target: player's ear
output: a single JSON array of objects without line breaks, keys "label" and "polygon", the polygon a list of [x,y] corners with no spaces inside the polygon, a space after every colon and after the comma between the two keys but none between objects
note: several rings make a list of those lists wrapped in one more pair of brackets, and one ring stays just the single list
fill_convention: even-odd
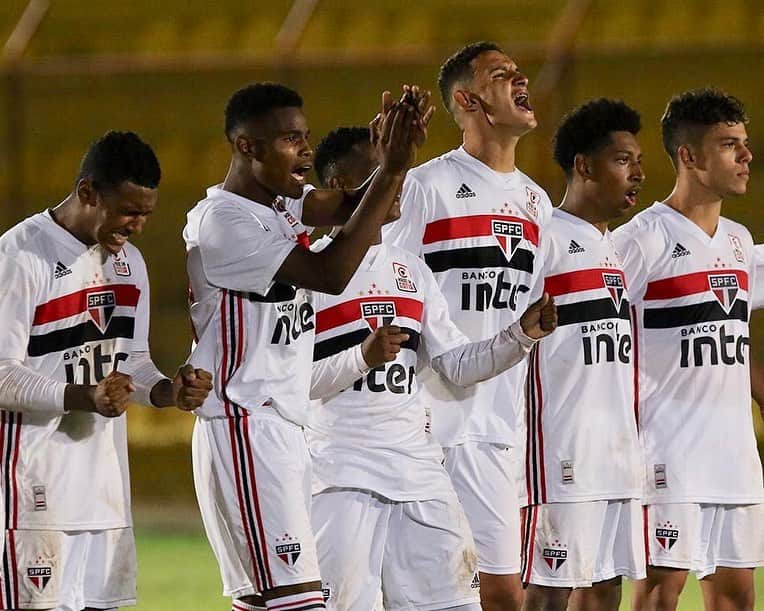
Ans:
[{"label": "player's ear", "polygon": [[90,178],[80,178],[77,183],[75,188],[76,194],[80,202],[89,206],[97,206],[97,193]]},{"label": "player's ear", "polygon": [[694,168],[696,163],[696,158],[692,150],[689,146],[685,145],[681,145],[677,150],[677,154],[678,158],[682,165],[686,166],[690,168]]},{"label": "player's ear", "polygon": [[590,160],[585,154],[577,153],[574,158],[573,165],[574,173],[578,175],[583,179],[587,179],[591,177],[591,169]]},{"label": "player's ear", "polygon": [[474,112],[478,110],[480,106],[476,97],[471,94],[468,90],[462,89],[455,89],[453,92],[452,97],[456,105],[464,111],[467,112]]},{"label": "player's ear", "polygon": [[238,153],[249,160],[257,158],[258,160],[261,155],[261,151],[258,151],[258,141],[251,139],[244,134],[238,134],[234,140],[234,145]]}]

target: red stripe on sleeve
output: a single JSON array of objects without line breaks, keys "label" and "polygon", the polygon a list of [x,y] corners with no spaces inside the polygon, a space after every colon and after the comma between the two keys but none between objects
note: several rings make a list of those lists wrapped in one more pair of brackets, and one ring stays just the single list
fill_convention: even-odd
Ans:
[{"label": "red stripe on sleeve", "polygon": [[626,285],[624,274],[620,269],[606,268],[595,268],[593,269],[578,270],[547,277],[545,281],[544,291],[553,296],[555,296],[606,287],[603,277],[604,273],[620,276],[623,282],[625,289]]},{"label": "red stripe on sleeve", "polygon": [[362,312],[361,303],[387,303],[391,302],[395,304],[396,315],[409,318],[421,322],[423,310],[423,303],[416,299],[393,296],[381,295],[354,299],[328,308],[320,311],[316,314],[316,333],[320,333],[362,318]]},{"label": "red stripe on sleeve", "polygon": [[80,291],[59,297],[37,306],[35,313],[33,324],[40,325],[62,319],[84,312],[88,309],[87,298],[88,294],[110,291],[114,292],[116,305],[132,307],[136,307],[138,302],[141,291],[133,284],[115,284],[90,287]]},{"label": "red stripe on sleeve", "polygon": [[538,226],[527,219],[505,215],[475,215],[443,219],[427,224],[423,238],[423,244],[427,244],[445,240],[489,236],[493,235],[492,220],[520,223],[523,227],[523,238],[538,247],[539,235]]},{"label": "red stripe on sleeve", "polygon": [[705,292],[711,290],[709,276],[724,275],[736,275],[739,288],[748,291],[748,275],[745,271],[730,269],[717,269],[719,270],[697,272],[689,274],[658,280],[648,283],[643,300],[659,300],[677,298]]}]

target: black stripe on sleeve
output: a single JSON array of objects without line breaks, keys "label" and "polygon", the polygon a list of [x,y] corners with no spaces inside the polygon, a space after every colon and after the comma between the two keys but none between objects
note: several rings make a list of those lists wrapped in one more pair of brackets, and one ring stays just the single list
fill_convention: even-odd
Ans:
[{"label": "black stripe on sleeve", "polygon": [[721,306],[717,301],[710,301],[692,305],[660,308],[644,308],[644,328],[665,329],[691,325],[706,322],[733,320],[748,321],[748,307],[746,301],[737,299],[727,314]]},{"label": "black stripe on sleeve", "polygon": [[491,246],[487,247],[472,247],[431,252],[424,255],[425,262],[434,273],[455,269],[511,268],[529,273],[533,273],[534,255],[530,250],[518,248],[508,263],[504,253],[499,246]]}]

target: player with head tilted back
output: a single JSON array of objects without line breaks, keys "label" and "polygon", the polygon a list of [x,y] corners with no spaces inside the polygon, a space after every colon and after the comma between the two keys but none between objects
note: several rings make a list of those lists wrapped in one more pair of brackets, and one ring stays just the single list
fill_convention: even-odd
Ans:
[{"label": "player with head tilted back", "polygon": [[751,159],[744,108],[737,99],[717,90],[705,89],[686,92],[670,100],[662,119],[662,141],[676,171],[676,182],[671,195],[640,213],[614,233],[635,312],[637,334],[634,352],[639,371],[638,425],[646,463],[644,495],[646,516],[647,580],[635,584],[633,606],[639,609],[675,609],[689,570],[700,579],[707,609],[753,609],[753,568],[764,563],[764,487],[752,422],[748,357],[750,310],[761,305],[754,287],[753,243],[747,228],[720,215],[723,199],[746,194]]},{"label": "player with head tilted back", "polygon": [[91,145],[81,164],[73,192],[57,206],[27,218],[0,237],[0,320],[4,321],[0,342],[0,436],[6,548],[0,572],[0,606],[4,609],[106,609],[135,604],[136,564],[130,507],[125,408],[129,399],[156,406],[176,405],[186,411],[199,406],[211,388],[211,374],[185,365],[171,382],[156,369],[148,352],[149,290],[145,265],[140,253],[127,239],[140,233],[157,203],[160,168],[152,149],[131,132],[109,132]]},{"label": "player with head tilted back", "polygon": [[[385,609],[480,609],[474,545],[466,517],[442,461],[442,450],[427,432],[416,373],[420,357],[455,385],[466,386],[494,376],[524,360],[533,343],[555,328],[555,303],[547,295],[528,308],[519,320],[487,340],[471,343],[449,319],[447,304],[431,272],[419,257],[398,247],[382,243],[380,236],[341,295],[316,294],[316,339],[311,397],[322,400],[312,412],[307,431],[314,473],[312,517],[327,608],[345,611],[365,611],[374,608],[377,592],[382,589]],[[318,175],[325,184],[348,187],[363,181],[375,162],[367,128],[342,128],[329,134],[319,145],[316,156]],[[323,238],[314,248],[331,242]]]},{"label": "player with head tilted back", "polygon": [[[207,190],[207,196],[190,211],[184,233],[191,290],[191,316],[198,339],[190,361],[214,371],[215,391],[198,411],[193,443],[195,485],[208,538],[220,565],[225,594],[234,598],[233,609],[250,609],[261,602],[255,595],[262,594],[267,608],[292,611],[324,606],[313,534],[310,523],[310,461],[301,426],[307,421],[315,321],[309,294],[304,289],[341,293],[377,236],[411,163],[430,113],[425,98],[393,104],[384,119],[377,145],[381,168],[360,190],[321,190],[305,184],[305,176],[312,166],[313,155],[300,95],[288,88],[274,83],[257,83],[238,90],[227,103],[225,132],[232,149],[232,160],[224,182]],[[308,250],[308,226],[344,225],[344,231],[321,253]]]},{"label": "player with head tilted back", "polygon": [[[528,97],[528,81],[511,58],[495,44],[482,42],[466,46],[447,60],[440,69],[439,85],[445,106],[463,132],[463,145],[409,172],[403,189],[401,221],[388,225],[382,238],[423,257],[446,298],[451,319],[471,341],[485,340],[517,321],[527,306],[538,298],[541,290],[535,263],[539,236],[553,211],[547,194],[515,166],[515,153],[518,140],[537,125]],[[523,463],[524,428],[522,408],[525,367],[521,365],[496,378],[468,388],[459,388],[431,372],[423,374],[423,400],[432,410],[432,433],[446,449],[446,464],[473,531],[477,548],[483,608],[489,611],[519,609],[523,593],[520,578],[520,515],[516,475]]]},{"label": "player with head tilted back", "polygon": [[644,177],[641,167],[641,151],[635,137],[640,128],[640,116],[624,103],[600,98],[576,108],[563,119],[554,138],[554,157],[567,177],[567,191],[542,237],[544,287],[558,304],[558,331],[532,348],[527,383],[527,472],[530,503],[524,520],[523,581],[529,584],[523,609],[527,611],[581,609],[592,611],[618,611],[622,576],[641,580],[645,575],[641,490],[641,458],[634,411],[634,370],[628,287],[607,224],[634,206]]}]

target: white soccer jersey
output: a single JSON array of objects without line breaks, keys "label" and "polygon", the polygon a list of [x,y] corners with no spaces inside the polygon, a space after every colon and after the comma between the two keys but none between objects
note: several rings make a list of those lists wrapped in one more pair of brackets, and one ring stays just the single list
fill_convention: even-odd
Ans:
[{"label": "white soccer jersey", "polygon": [[542,240],[544,255],[543,273],[545,291],[554,297],[558,313],[558,329],[536,344],[531,351],[526,389],[527,430],[526,475],[529,501],[533,504],[542,503],[637,498],[641,495],[642,469],[635,417],[633,345],[627,284],[609,232],[602,234],[593,224],[557,208]]},{"label": "white soccer jersey", "polygon": [[645,498],[648,503],[679,502],[735,504],[764,502],[762,474],[752,423],[749,369],[749,287],[754,269],[753,243],[746,227],[722,217],[712,238],[695,224],[665,203],[656,203],[614,232],[617,249],[623,261],[629,292],[636,310],[637,336],[633,352],[639,367],[638,424],[646,461]]},{"label": "white soccer jersey", "polygon": [[[189,360],[193,365],[213,372],[213,390],[196,413],[200,417],[212,418],[239,415],[243,409],[253,413],[264,404],[270,404],[287,420],[300,425],[306,423],[314,333],[314,311],[305,291],[274,281],[274,276],[286,257],[296,245],[296,235],[283,216],[272,209],[215,186],[208,189],[207,194],[188,214],[183,234],[187,252],[187,270],[190,282],[191,318],[197,340]],[[301,200],[284,199],[287,210],[297,219],[301,218],[303,198],[313,187],[306,186]]]},{"label": "white soccer jersey", "polygon": [[[3,322],[3,332],[0,336],[0,358],[16,360],[33,371],[60,383],[61,394],[66,383],[96,384],[113,370],[128,371],[130,353],[148,351],[149,292],[145,264],[138,250],[128,242],[118,255],[110,255],[98,245],[87,247],[55,222],[47,211],[26,219],[0,237],[0,283],[5,288],[0,297],[0,318]],[[94,530],[131,526],[125,415],[111,419],[95,413],[75,412],[67,413],[15,412],[2,410],[0,414],[0,440],[7,529]]]},{"label": "white soccer jersey", "polygon": [[[535,291],[538,277],[537,262],[540,231],[551,217],[552,207],[547,194],[534,182],[519,170],[506,174],[497,173],[460,147],[409,171],[402,190],[402,218],[384,228],[384,239],[421,256],[432,271],[448,303],[451,319],[471,341],[484,340],[516,321],[539,292]],[[423,372],[424,401],[433,407],[433,435],[445,446],[455,445],[468,439],[516,446],[523,443],[522,394],[526,367],[519,365],[500,376],[466,389],[456,387],[430,372]]]},{"label": "white soccer jersey", "polygon": [[443,457],[440,447],[425,431],[425,410],[421,400],[417,378],[417,350],[421,341],[429,354],[435,357],[469,341],[449,320],[447,306],[431,272],[418,257],[397,247],[381,244],[371,247],[343,294],[338,296],[316,293],[313,297],[316,313],[316,340],[314,358],[318,368],[327,359],[361,342],[380,325],[391,324],[399,326],[410,336],[395,360],[373,369],[345,390],[315,403],[309,422],[308,440],[311,452],[316,493],[331,487],[361,488],[371,490],[391,500],[407,501],[449,498],[453,491],[448,476],[441,463]]}]

